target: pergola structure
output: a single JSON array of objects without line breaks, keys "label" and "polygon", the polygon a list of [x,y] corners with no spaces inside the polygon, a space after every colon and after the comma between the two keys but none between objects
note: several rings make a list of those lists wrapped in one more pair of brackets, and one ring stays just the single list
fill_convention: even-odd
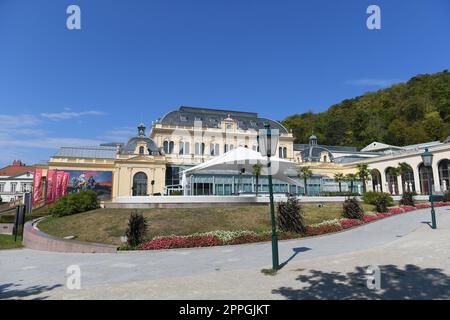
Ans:
[{"label": "pergola structure", "polygon": [[[245,172],[249,173],[253,171],[253,167],[256,163],[261,166],[261,176],[267,176],[267,157],[263,157],[260,153],[244,147],[239,147],[230,151],[208,161],[183,171],[181,184],[185,193],[187,184],[187,177],[196,173],[200,173],[213,170],[217,172],[220,171],[230,171],[238,173]],[[295,172],[296,164],[294,162],[276,157],[271,157],[272,169],[272,174],[273,178],[287,183],[290,185],[300,185],[299,181],[296,180],[289,177],[286,172],[290,170]]]}]

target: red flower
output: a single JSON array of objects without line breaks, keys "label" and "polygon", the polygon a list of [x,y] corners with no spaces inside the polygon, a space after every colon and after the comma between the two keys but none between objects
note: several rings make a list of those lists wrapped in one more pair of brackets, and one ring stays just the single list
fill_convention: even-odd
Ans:
[{"label": "red flower", "polygon": [[347,229],[358,225],[364,224],[364,222],[363,220],[355,219],[340,219],[339,222],[343,229]]},{"label": "red flower", "polygon": [[324,225],[314,227],[308,226],[306,228],[306,235],[310,236],[314,235],[318,235],[335,232],[342,230],[344,228],[340,225],[336,224],[322,224]]},{"label": "red flower", "polygon": [[150,250],[163,249],[180,248],[203,247],[223,245],[223,241],[218,238],[214,236],[195,236],[191,237],[173,236],[163,237],[156,239],[140,244],[138,248],[142,250]]}]

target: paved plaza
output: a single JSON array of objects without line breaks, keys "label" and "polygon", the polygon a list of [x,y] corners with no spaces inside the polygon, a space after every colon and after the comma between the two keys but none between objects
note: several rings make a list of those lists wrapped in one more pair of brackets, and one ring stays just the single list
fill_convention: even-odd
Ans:
[{"label": "paved plaza", "polygon": [[[0,252],[0,298],[49,299],[299,299],[343,299],[360,298],[409,299],[450,298],[450,208],[437,208],[438,229],[432,230],[427,223],[430,219],[429,209],[416,211],[394,216],[350,230],[326,236],[280,242],[280,260],[284,267],[274,276],[261,274],[261,269],[271,267],[271,243],[206,248],[137,252],[123,252],[116,254],[69,254],[35,251],[27,249]],[[381,273],[381,290],[369,290],[366,285],[366,268],[369,264],[379,266]],[[78,265],[81,270],[81,290],[70,290],[66,288],[67,268],[71,265]]]}]

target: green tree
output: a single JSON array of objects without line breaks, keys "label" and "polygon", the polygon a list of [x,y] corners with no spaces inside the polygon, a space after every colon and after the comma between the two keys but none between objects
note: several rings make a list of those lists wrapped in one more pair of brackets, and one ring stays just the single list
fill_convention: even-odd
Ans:
[{"label": "green tree", "polygon": [[252,166],[252,170],[254,177],[255,175],[256,189],[256,197],[258,196],[259,178],[260,174],[261,176],[261,171],[262,167],[261,164],[256,164]]},{"label": "green tree", "polygon": [[342,192],[342,182],[346,181],[345,180],[345,177],[343,173],[336,173],[335,175],[334,173],[334,178],[335,182],[339,184],[339,192]]},{"label": "green tree", "polygon": [[292,130],[296,143],[307,143],[312,130],[318,138],[320,144],[329,145],[347,145],[361,148],[373,141],[380,141],[395,145],[405,145],[426,142],[432,139],[441,140],[450,134],[450,97],[448,93],[450,85],[450,73],[445,70],[439,73],[418,75],[403,83],[395,84],[388,88],[374,92],[369,92],[355,98],[344,100],[329,107],[326,111],[318,113],[308,112],[287,117],[283,122],[286,127]]},{"label": "green tree", "polygon": [[298,177],[304,181],[304,194],[307,195],[308,193],[307,186],[307,182],[312,176],[312,172],[310,168],[311,167],[305,166],[297,169],[297,171]]},{"label": "green tree", "polygon": [[423,121],[423,126],[425,130],[429,137],[433,140],[440,140],[445,138],[447,133],[447,127],[443,119],[440,117],[439,112],[435,111],[432,112],[428,113],[427,113]]},{"label": "green tree", "polygon": [[370,171],[367,164],[357,164],[357,178],[362,181],[363,187],[363,193],[366,193],[366,181],[369,180],[370,176]]}]

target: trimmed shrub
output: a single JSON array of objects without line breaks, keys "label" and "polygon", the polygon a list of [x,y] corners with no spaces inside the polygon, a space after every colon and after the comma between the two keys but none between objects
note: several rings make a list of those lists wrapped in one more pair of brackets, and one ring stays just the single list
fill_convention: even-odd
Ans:
[{"label": "trimmed shrub", "polygon": [[400,201],[400,203],[401,205],[414,206],[414,198],[415,194],[414,192],[406,191],[408,192],[404,192]]},{"label": "trimmed shrub", "polygon": [[50,205],[48,211],[50,215],[57,216],[65,216],[92,210],[99,208],[99,202],[98,204],[97,194],[91,190],[86,191],[82,191],[77,193],[70,194],[59,199],[54,204]]},{"label": "trimmed shrub", "polygon": [[382,198],[386,199],[387,201],[387,206],[392,206],[394,203],[393,199],[389,193],[381,192],[376,192],[370,191],[363,194],[362,198],[365,203],[367,204],[376,205],[377,199]]},{"label": "trimmed shrub", "polygon": [[302,233],[305,231],[305,225],[302,208],[297,198],[295,197],[289,197],[286,202],[279,202],[278,205],[278,216],[277,214],[278,225],[281,231],[285,232],[289,232]]},{"label": "trimmed shrub", "polygon": [[441,201],[446,202],[450,202],[450,191],[446,191],[443,195],[443,200]]},{"label": "trimmed shrub", "polygon": [[382,194],[375,200],[376,211],[381,213],[388,212],[389,200],[389,198],[393,199],[391,197],[386,195],[387,194]]},{"label": "trimmed shrub", "polygon": [[345,200],[343,204],[343,214],[344,218],[351,219],[361,219],[364,217],[364,213],[362,208],[358,202],[356,198],[350,198],[346,200]]},{"label": "trimmed shrub", "polygon": [[128,221],[128,226],[126,231],[127,243],[130,247],[135,247],[141,243],[142,243],[144,239],[148,229],[148,224],[146,218],[141,214],[136,211],[131,213]]}]

